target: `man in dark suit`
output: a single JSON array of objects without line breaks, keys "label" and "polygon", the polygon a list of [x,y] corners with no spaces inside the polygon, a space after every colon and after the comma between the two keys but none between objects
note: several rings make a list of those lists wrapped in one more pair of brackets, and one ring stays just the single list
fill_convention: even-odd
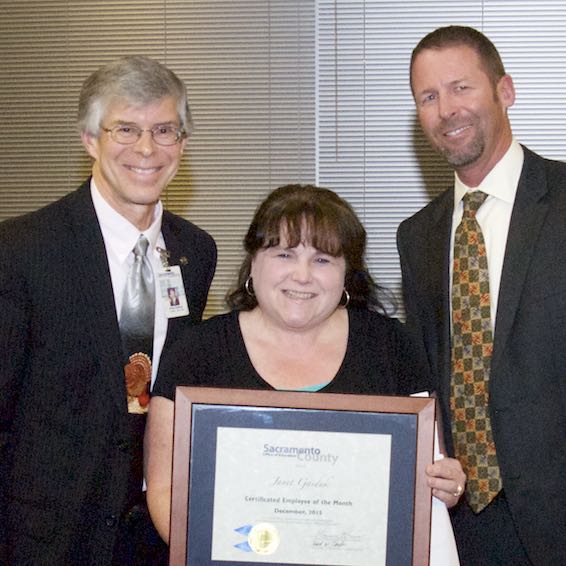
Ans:
[{"label": "man in dark suit", "polygon": [[[200,321],[216,265],[216,248],[212,237],[196,226],[164,210],[159,197],[177,171],[191,123],[185,87],[178,77],[163,65],[145,57],[125,57],[100,68],[84,82],[79,103],[79,127],[84,146],[93,159],[92,176],[79,189],[43,209],[0,225],[0,524],[3,547],[0,563],[15,565],[161,564],[166,558],[166,549],[149,522],[142,489],[141,452],[148,393],[165,340],[171,341],[182,328]],[[121,327],[134,259],[133,248],[143,239],[148,250],[139,259],[149,265],[151,320],[149,351],[129,357]],[[168,311],[167,286],[178,287],[182,305]],[[141,390],[131,385],[141,378]]]},{"label": "man in dark suit", "polygon": [[[451,512],[462,565],[527,565],[545,566],[566,564],[566,499],[562,478],[566,464],[566,164],[544,159],[514,141],[507,113],[516,98],[513,83],[492,43],[481,33],[468,27],[450,26],[427,34],[412,52],[411,85],[421,128],[431,144],[455,170],[455,185],[399,226],[398,238],[408,325],[417,333],[426,351],[436,382],[448,452],[460,458],[469,477],[465,497]],[[462,253],[454,247],[464,208],[462,201],[473,201],[476,190],[485,193],[475,217],[480,230],[470,229],[479,254],[487,258],[489,287],[479,292],[480,303],[470,310],[487,321],[477,338],[491,342],[476,359],[465,388],[459,390],[456,376],[465,366],[463,351],[454,347],[463,334],[461,307],[454,285],[462,283]],[[486,490],[486,502],[477,507],[470,485]],[[492,465],[486,476],[476,475],[476,462]],[[475,426],[481,413],[485,429]],[[480,440],[493,454],[478,449]],[[483,386],[477,383],[476,375],[484,376]],[[478,439],[478,445],[465,446],[472,439]],[[478,451],[471,460],[469,449]],[[475,387],[485,387],[479,396]],[[468,351],[473,353],[474,337]]]}]

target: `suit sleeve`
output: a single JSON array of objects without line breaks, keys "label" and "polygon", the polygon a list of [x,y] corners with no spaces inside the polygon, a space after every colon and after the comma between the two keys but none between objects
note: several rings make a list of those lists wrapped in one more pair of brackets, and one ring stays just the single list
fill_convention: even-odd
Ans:
[{"label": "suit sleeve", "polygon": [[4,528],[6,522],[3,516],[6,509],[5,497],[6,481],[10,466],[9,449],[12,439],[13,421],[16,415],[16,408],[26,369],[26,352],[28,347],[29,333],[29,301],[27,295],[25,278],[18,271],[17,255],[10,245],[10,239],[4,236],[4,231],[0,230],[0,391],[0,562],[2,561],[4,538]]},{"label": "suit sleeve", "polygon": [[30,303],[27,296],[25,277],[17,269],[17,263],[11,260],[10,248],[0,234],[0,310],[2,323],[0,325],[0,462],[4,460],[3,455],[9,440],[16,406],[25,371],[26,361],[26,353],[29,336],[29,315]]},{"label": "suit sleeve", "polygon": [[[217,261],[217,248],[214,239],[207,233],[203,243],[206,245],[202,246],[206,249],[205,256],[207,267],[205,274],[205,295],[204,304],[206,307],[206,303],[211,284],[215,273]],[[200,318],[202,320],[202,312]]]},{"label": "suit sleeve", "polygon": [[402,395],[409,395],[413,393],[424,391],[430,391],[432,385],[431,383],[430,372],[426,358],[423,351],[405,325],[399,321],[395,321],[395,358],[397,361],[397,384],[398,389],[397,394]]},{"label": "suit sleeve", "polygon": [[182,243],[191,249],[192,258],[189,264],[181,268],[183,273],[184,281],[189,282],[189,304],[191,313],[190,317],[193,322],[200,322],[207,303],[208,294],[215,273],[217,256],[217,249],[214,239],[206,232],[191,224],[189,226],[188,235]]},{"label": "suit sleeve", "polygon": [[407,337],[416,353],[417,358],[426,365],[427,381],[427,387],[423,387],[422,390],[426,389],[430,390],[433,386],[432,380],[430,376],[431,368],[426,351],[423,332],[423,328],[418,313],[418,307],[417,294],[414,289],[414,277],[412,277],[407,259],[407,255],[404,249],[404,245],[406,238],[403,234],[405,225],[401,224],[398,231],[397,238],[397,245],[400,258],[402,277],[402,287],[406,318],[405,330]]}]

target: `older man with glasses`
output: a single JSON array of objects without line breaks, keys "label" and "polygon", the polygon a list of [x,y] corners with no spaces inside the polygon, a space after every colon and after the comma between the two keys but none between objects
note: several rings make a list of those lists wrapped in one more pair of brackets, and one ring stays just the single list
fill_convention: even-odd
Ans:
[{"label": "older man with glasses", "polygon": [[[164,210],[159,197],[176,174],[191,126],[185,86],[173,72],[152,59],[136,56],[119,59],[100,68],[86,80],[80,93],[78,124],[82,141],[93,161],[92,175],[79,189],[43,209],[0,225],[0,416],[0,532],[2,564],[82,564],[166,564],[167,550],[150,523],[143,491],[142,442],[150,392],[165,340],[173,340],[180,329],[201,320],[216,263],[216,248],[212,237],[195,225]],[[179,304],[170,305],[167,288],[178,289]]]}]

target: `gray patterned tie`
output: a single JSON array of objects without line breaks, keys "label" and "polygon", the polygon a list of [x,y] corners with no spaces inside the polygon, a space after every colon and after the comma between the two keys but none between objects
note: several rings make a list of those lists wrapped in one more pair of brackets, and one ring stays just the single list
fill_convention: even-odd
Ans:
[{"label": "gray patterned tie", "polygon": [[150,402],[149,387],[151,379],[151,360],[153,345],[154,315],[155,307],[155,290],[154,277],[150,262],[146,254],[150,242],[141,234],[133,250],[134,260],[129,270],[124,292],[119,325],[124,351],[129,360],[124,369],[125,382],[127,394],[127,409],[129,414],[131,450],[130,470],[128,491],[129,505],[135,501],[140,493],[143,479],[143,440],[146,417]]},{"label": "gray patterned tie", "polygon": [[120,329],[125,352],[128,356],[137,352],[142,352],[151,357],[153,338],[155,303],[155,292],[154,277],[150,262],[146,255],[149,243],[145,235],[140,236],[133,250],[134,256],[134,263],[130,266],[123,298],[120,320]]},{"label": "gray patterned tie", "polygon": [[124,352],[128,358],[128,362],[124,368],[129,413],[142,414],[147,413],[149,402],[149,386],[151,379],[151,361],[153,346],[154,314],[155,310],[155,290],[154,277],[150,262],[146,254],[149,243],[145,236],[141,235],[133,250],[134,260],[130,267],[124,292],[119,324]]}]

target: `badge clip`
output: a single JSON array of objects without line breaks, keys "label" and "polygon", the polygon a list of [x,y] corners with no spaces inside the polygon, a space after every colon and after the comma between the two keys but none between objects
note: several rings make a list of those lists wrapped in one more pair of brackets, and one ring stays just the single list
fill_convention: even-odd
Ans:
[{"label": "badge clip", "polygon": [[169,260],[170,256],[170,252],[169,251],[158,246],[157,247],[156,249],[159,254],[162,265],[164,270],[166,271],[170,271]]}]

